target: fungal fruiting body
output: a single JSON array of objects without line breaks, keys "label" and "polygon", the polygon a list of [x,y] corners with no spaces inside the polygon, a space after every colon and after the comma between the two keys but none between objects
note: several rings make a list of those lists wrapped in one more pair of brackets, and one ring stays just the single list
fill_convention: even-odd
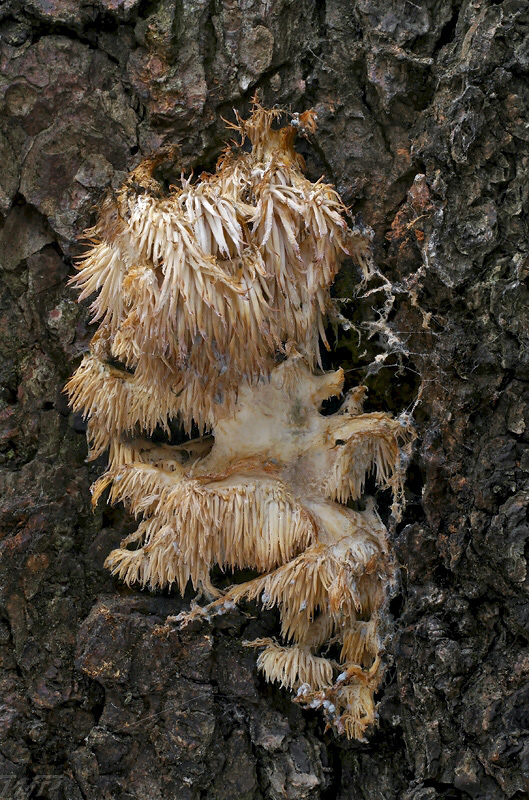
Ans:
[{"label": "fungal fruiting body", "polygon": [[[271,374],[278,353],[295,347],[312,367],[318,360],[318,337],[324,334],[324,317],[330,306],[329,288],[344,256],[351,255],[367,270],[368,247],[364,234],[349,228],[342,216],[343,205],[334,189],[323,182],[311,183],[302,174],[299,157],[293,149],[294,127],[275,130],[271,127],[277,113],[256,107],[252,117],[235,127],[254,145],[251,153],[226,150],[214,174],[204,175],[194,184],[184,179],[167,193],[151,174],[160,159],[144,161],[132,174],[117,196],[105,198],[97,224],[86,233],[94,243],[74,281],[83,300],[98,291],[92,305],[93,321],[101,323],[89,353],[68,385],[72,405],[88,413],[90,437],[94,458],[125,433],[141,429],[149,434],[177,415],[189,432],[194,421],[200,429],[211,427],[235,400],[242,381],[253,382]],[[129,371],[117,371],[111,364],[117,358]]]},{"label": "fungal fruiting body", "polygon": [[[125,582],[152,587],[176,586],[183,593],[189,582],[211,602],[186,617],[222,612],[246,598],[280,610],[281,640],[261,639],[248,644],[262,648],[257,663],[267,678],[297,692],[297,701],[311,707],[322,706],[329,722],[357,739],[374,720],[374,693],[382,677],[380,623],[392,574],[387,533],[364,490],[365,478],[373,473],[378,484],[391,489],[397,506],[402,492],[401,443],[408,437],[405,427],[385,413],[362,414],[363,386],[350,391],[336,414],[321,414],[322,401],[343,392],[343,371],[325,373],[319,367],[319,339],[327,346],[323,325],[331,306],[329,288],[344,256],[352,256],[366,274],[369,249],[364,233],[345,224],[343,204],[334,189],[322,182],[312,183],[303,176],[301,159],[292,148],[296,127],[272,128],[278,113],[255,104],[249,120],[237,119],[236,130],[252,144],[250,153],[231,146],[222,156],[215,172],[166,190],[152,177],[156,159],[141,163],[118,194],[104,201],[99,220],[89,234],[94,244],[74,280],[83,299],[98,291],[91,307],[99,327],[87,355],[67,386],[72,406],[87,415],[92,458],[109,449],[109,468],[93,487],[93,502],[110,486],[110,502],[121,502],[140,519],[139,527],[107,559],[106,565]],[[194,423],[203,435],[179,445],[156,444],[149,438],[156,428],[169,430],[169,421],[177,416],[188,432]],[[252,568],[261,576],[222,592],[213,585],[209,573],[215,564],[223,569]],[[314,117],[304,114],[295,122],[312,130]]]}]

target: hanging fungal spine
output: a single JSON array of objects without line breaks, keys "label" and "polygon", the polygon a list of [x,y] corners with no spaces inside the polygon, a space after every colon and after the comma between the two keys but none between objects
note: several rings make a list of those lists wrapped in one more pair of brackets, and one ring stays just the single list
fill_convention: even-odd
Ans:
[{"label": "hanging fungal spine", "polygon": [[[250,153],[231,145],[222,155],[215,172],[164,190],[153,174],[162,156],[143,161],[117,194],[104,199],[97,223],[87,234],[93,244],[72,281],[80,290],[80,300],[96,295],[90,307],[99,326],[89,352],[67,385],[72,407],[86,415],[92,459],[109,450],[109,468],[93,487],[94,504],[108,486],[110,503],[120,502],[140,520],[138,529],[110,554],[105,564],[124,581],[152,587],[175,586],[183,593],[189,582],[211,602],[184,615],[183,623],[196,616],[222,612],[246,598],[280,610],[280,640],[261,639],[248,644],[261,649],[257,664],[267,678],[297,692],[297,703],[323,708],[328,722],[351,737],[361,738],[375,717],[373,696],[382,675],[380,623],[393,570],[386,531],[364,489],[366,476],[374,474],[377,483],[393,491],[395,510],[402,499],[401,445],[410,439],[408,428],[385,413],[362,414],[363,386],[350,391],[336,414],[321,415],[322,402],[343,392],[343,371],[322,372],[319,350],[321,340],[326,348],[325,321],[332,306],[329,289],[345,255],[354,258],[366,278],[369,271],[369,242],[363,230],[346,225],[344,206],[333,187],[304,178],[302,158],[292,148],[296,130],[314,131],[315,117],[309,112],[293,119],[296,125],[273,128],[281,112],[265,110],[256,101],[250,118],[231,126],[252,145]],[[203,435],[178,446],[155,444],[150,437],[157,427],[169,431],[169,421],[177,416],[188,433],[195,424]],[[228,569],[250,567],[262,575],[222,593],[210,580],[212,566]],[[346,505],[357,500],[358,511]]]}]

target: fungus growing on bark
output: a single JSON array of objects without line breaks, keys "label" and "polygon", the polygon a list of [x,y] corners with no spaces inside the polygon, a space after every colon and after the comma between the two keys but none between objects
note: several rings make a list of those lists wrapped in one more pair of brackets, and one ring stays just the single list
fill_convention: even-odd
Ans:
[{"label": "fungus growing on bark", "polygon": [[[282,640],[262,639],[247,644],[262,648],[257,664],[267,678],[297,692],[296,701],[308,707],[322,706],[330,724],[358,739],[374,720],[374,693],[381,679],[381,620],[393,571],[386,530],[364,490],[366,476],[373,474],[378,485],[392,489],[396,510],[402,495],[401,443],[409,438],[405,425],[383,413],[362,414],[363,386],[351,391],[336,414],[320,414],[323,401],[342,392],[343,371],[323,373],[319,356],[319,340],[328,348],[323,325],[331,306],[329,288],[344,256],[352,256],[367,276],[369,249],[365,233],[346,225],[343,204],[334,189],[321,181],[313,184],[302,175],[302,159],[293,149],[295,125],[274,129],[278,111],[267,111],[255,102],[251,117],[232,126],[252,145],[249,153],[232,146],[225,151],[214,174],[202,174],[196,182],[187,179],[165,191],[152,175],[160,158],[142,162],[118,194],[104,200],[97,224],[88,232],[93,244],[73,281],[84,299],[98,292],[91,307],[99,327],[87,355],[67,386],[73,408],[86,414],[92,459],[109,449],[109,468],[93,487],[94,504],[109,486],[111,503],[122,502],[140,521],[138,529],[110,554],[105,564],[124,581],[154,588],[174,585],[183,593],[189,582],[211,602],[184,615],[182,623],[198,615],[221,613],[246,598],[280,610]],[[204,435],[180,445],[159,445],[148,438],[158,426],[166,430],[175,416],[189,432],[194,423]],[[252,568],[262,575],[221,593],[209,576],[214,564],[224,569]],[[296,118],[297,126],[314,129],[312,114]]]}]

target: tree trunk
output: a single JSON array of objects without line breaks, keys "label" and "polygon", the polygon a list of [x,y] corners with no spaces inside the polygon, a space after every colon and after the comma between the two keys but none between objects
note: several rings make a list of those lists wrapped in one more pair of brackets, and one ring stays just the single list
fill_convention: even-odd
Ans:
[{"label": "tree trunk", "polygon": [[[367,0],[208,2],[201,0],[5,0],[1,8],[0,208],[5,220],[0,235],[0,406],[1,512],[0,571],[0,798],[115,800],[335,800],[523,799],[529,791],[529,674],[527,592],[529,381],[527,257],[529,11],[524,0]],[[275,633],[277,617],[254,606],[181,631],[165,619],[189,605],[190,597],[128,589],[112,579],[101,565],[131,523],[120,509],[90,510],[90,486],[103,464],[87,464],[84,420],[70,413],[61,390],[91,338],[88,309],[67,285],[73,258],[84,251],[76,238],[94,219],[93,206],[110,186],[117,187],[140,158],[167,143],[178,143],[182,170],[212,169],[226,136],[223,119],[245,110],[256,89],[266,104],[317,110],[318,129],[311,142],[300,144],[311,180],[325,174],[361,221],[373,228],[374,258],[389,284],[364,298],[353,299],[356,277],[352,266],[343,268],[334,289],[356,329],[341,333],[327,366],[344,366],[351,382],[369,386],[370,410],[413,411],[418,436],[407,482],[408,507],[392,538],[401,579],[390,606],[395,621],[387,645],[385,681],[379,696],[379,723],[364,742],[348,741],[325,730],[319,712],[302,712],[282,689],[264,683],[243,640]]]}]

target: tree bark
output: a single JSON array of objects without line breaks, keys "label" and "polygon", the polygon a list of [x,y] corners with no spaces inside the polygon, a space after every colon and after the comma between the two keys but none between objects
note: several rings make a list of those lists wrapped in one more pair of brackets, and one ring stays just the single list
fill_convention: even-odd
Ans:
[{"label": "tree bark", "polygon": [[[114,800],[348,800],[523,799],[529,791],[529,633],[526,508],[529,495],[529,309],[527,241],[529,11],[524,0],[353,0],[247,0],[91,0],[5,0],[0,9],[0,209],[4,219],[0,237],[0,538],[0,798]],[[277,630],[277,616],[253,606],[181,632],[165,618],[188,606],[190,597],[128,589],[113,580],[101,565],[131,523],[120,509],[90,510],[90,487],[102,464],[87,464],[84,420],[70,413],[61,390],[91,338],[88,311],[67,285],[74,258],[84,250],[76,238],[94,219],[93,205],[144,156],[167,143],[178,143],[182,170],[212,169],[226,137],[224,121],[236,109],[244,113],[256,89],[265,103],[318,112],[318,129],[312,141],[300,144],[311,180],[325,174],[361,221],[372,227],[375,259],[389,283],[367,297],[353,299],[357,277],[352,266],[342,268],[335,290],[355,328],[341,333],[327,365],[347,368],[350,382],[369,386],[370,410],[413,411],[418,437],[407,483],[408,507],[392,538],[401,581],[391,603],[394,627],[387,641],[385,682],[379,697],[379,723],[365,742],[348,741],[325,730],[320,714],[302,712],[284,691],[263,682],[243,641]]]}]

